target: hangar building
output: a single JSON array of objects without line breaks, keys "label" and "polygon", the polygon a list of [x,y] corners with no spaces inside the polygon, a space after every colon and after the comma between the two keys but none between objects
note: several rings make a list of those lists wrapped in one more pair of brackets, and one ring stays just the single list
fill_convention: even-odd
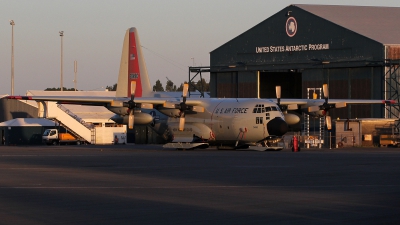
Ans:
[{"label": "hangar building", "polygon": [[373,105],[355,105],[330,111],[332,118],[372,118],[377,117],[394,118],[398,117],[399,111],[398,103],[400,44],[400,29],[398,29],[398,20],[400,16],[400,8],[386,7],[307,5],[290,5],[243,33],[214,50],[210,54],[210,85],[211,97],[248,97],[275,98],[275,86],[279,84],[282,88],[282,98],[309,98],[311,88],[320,88],[325,83],[329,84],[330,98],[375,99],[394,99],[397,103],[391,106]]}]

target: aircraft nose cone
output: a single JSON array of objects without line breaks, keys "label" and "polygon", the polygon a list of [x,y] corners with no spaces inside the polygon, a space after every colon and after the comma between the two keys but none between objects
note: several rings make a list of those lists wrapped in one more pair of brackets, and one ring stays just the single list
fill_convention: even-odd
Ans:
[{"label": "aircraft nose cone", "polygon": [[281,136],[288,132],[288,126],[286,122],[281,118],[279,117],[277,117],[271,120],[267,123],[267,128],[269,135]]}]

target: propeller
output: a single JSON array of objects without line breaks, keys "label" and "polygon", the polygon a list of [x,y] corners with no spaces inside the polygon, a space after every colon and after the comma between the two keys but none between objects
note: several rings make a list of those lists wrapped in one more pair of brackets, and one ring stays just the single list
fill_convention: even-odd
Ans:
[{"label": "propeller", "polygon": [[327,116],[329,110],[333,108],[339,108],[346,107],[346,102],[339,102],[334,104],[330,104],[329,101],[329,91],[328,86],[327,84],[323,84],[323,93],[324,99],[325,99],[323,104],[318,106],[310,106],[308,109],[309,112],[315,112],[321,110],[322,110],[322,116],[326,117],[325,118],[328,129],[331,129],[331,120],[330,116]]},{"label": "propeller", "polygon": [[334,108],[335,108],[335,105],[331,105],[328,103],[329,95],[329,89],[327,84],[323,84],[323,93],[325,101],[324,102],[321,108],[323,110],[324,110],[325,123],[327,127],[328,130],[332,129],[331,128],[331,117],[327,115],[329,109]]},{"label": "propeller", "polygon": [[180,114],[179,127],[179,131],[183,131],[184,130],[185,118],[185,110],[187,109],[186,102],[187,95],[189,86],[188,82],[183,85],[183,96],[182,94],[183,99],[181,103],[180,104]]},{"label": "propeller", "polygon": [[321,108],[323,111],[324,109],[325,123],[326,125],[328,130],[332,129],[331,128],[331,117],[327,115],[329,110],[329,109],[334,108],[338,108],[345,107],[346,105],[346,103],[342,104],[342,103],[333,104],[329,104],[328,102],[329,96],[329,89],[327,84],[323,84],[323,92],[325,101]]},{"label": "propeller", "polygon": [[136,81],[131,81],[131,99],[127,102],[127,106],[129,110],[129,116],[128,125],[129,129],[133,129],[134,123],[134,112],[135,104],[134,100],[136,88]]}]

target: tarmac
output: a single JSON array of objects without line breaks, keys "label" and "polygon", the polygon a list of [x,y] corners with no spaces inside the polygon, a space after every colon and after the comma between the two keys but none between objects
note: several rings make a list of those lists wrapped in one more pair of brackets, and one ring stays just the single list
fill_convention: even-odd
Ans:
[{"label": "tarmac", "polygon": [[263,152],[251,151],[217,150],[213,148],[197,150],[176,150],[164,149],[158,145],[137,145],[89,146],[0,146],[0,224],[400,224],[400,149],[392,148],[301,149],[301,153],[288,150]]}]

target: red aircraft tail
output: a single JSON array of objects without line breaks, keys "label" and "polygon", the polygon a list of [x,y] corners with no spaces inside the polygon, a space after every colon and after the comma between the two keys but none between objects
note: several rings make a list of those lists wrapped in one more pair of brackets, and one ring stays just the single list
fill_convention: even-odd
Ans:
[{"label": "red aircraft tail", "polygon": [[117,86],[116,97],[131,97],[131,81],[136,81],[136,90],[135,97],[142,97],[151,96],[152,92],[148,75],[146,66],[141,47],[138,33],[136,28],[132,27],[126,31],[123,46],[118,81]]}]

